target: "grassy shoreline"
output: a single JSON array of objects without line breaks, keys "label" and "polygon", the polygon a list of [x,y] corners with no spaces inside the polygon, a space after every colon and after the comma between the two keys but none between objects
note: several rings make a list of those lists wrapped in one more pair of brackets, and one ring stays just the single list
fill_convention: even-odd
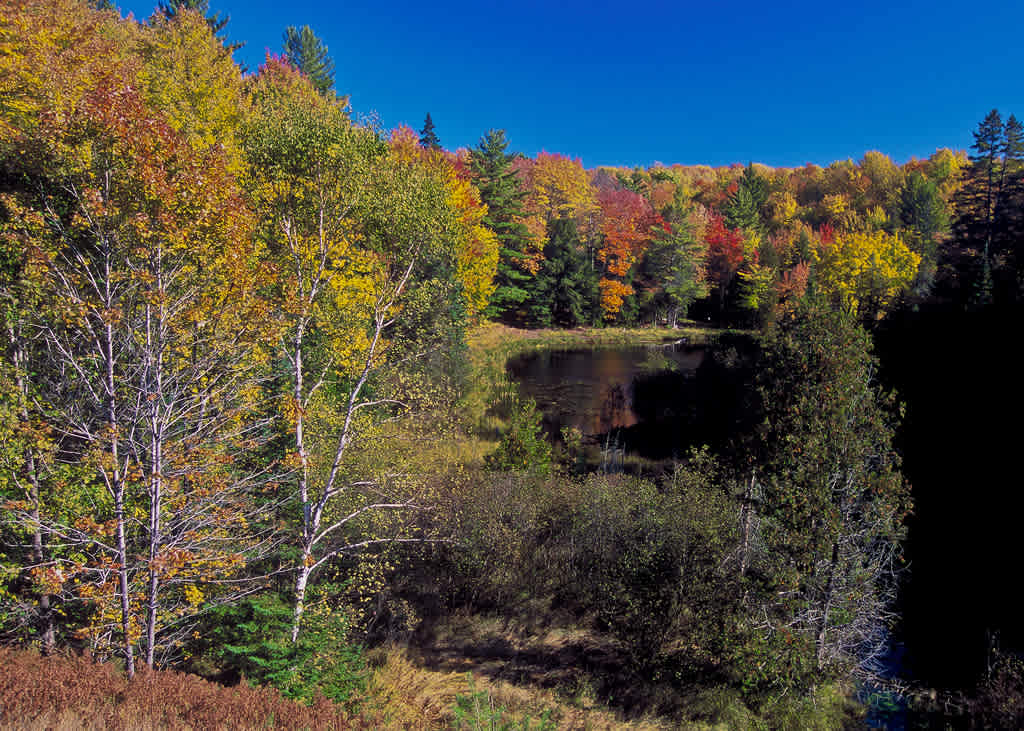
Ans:
[{"label": "grassy shoreline", "polygon": [[665,327],[625,328],[620,327],[528,330],[503,325],[499,323],[487,322],[476,327],[469,333],[468,340],[471,353],[483,350],[490,352],[499,351],[510,357],[526,352],[578,348],[621,347],[625,346],[664,343],[684,339],[692,345],[713,344],[721,335],[747,333],[751,331],[708,327],[693,322],[675,329]]}]

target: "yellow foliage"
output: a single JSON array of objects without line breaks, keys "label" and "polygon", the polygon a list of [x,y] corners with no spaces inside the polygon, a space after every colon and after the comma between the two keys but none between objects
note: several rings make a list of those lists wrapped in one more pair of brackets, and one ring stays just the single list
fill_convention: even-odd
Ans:
[{"label": "yellow foliage", "polygon": [[823,197],[822,204],[827,213],[834,219],[838,219],[842,214],[848,210],[849,206],[848,197],[844,194],[830,194]]},{"label": "yellow foliage", "polygon": [[770,220],[773,228],[782,228],[788,226],[792,223],[798,209],[798,205],[792,193],[784,190],[785,191],[775,192],[770,195],[768,201],[768,205],[770,212]]},{"label": "yellow foliage", "polygon": [[218,146],[228,154],[230,171],[237,173],[241,171],[242,160],[236,141],[236,131],[244,115],[243,84],[239,68],[223,45],[214,35],[205,19],[196,10],[186,10],[169,19],[159,12],[155,13],[141,42],[140,52],[145,61],[140,76],[147,89],[148,102],[163,111],[171,127],[182,134],[195,149],[203,150]]},{"label": "yellow foliage", "polygon": [[912,283],[921,260],[920,256],[909,249],[898,236],[882,231],[839,233],[832,244],[823,245],[816,267],[816,286],[848,310],[868,316],[880,315],[894,300],[898,294]]},{"label": "yellow foliage", "polygon": [[446,194],[446,203],[454,218],[454,240],[458,279],[462,285],[468,313],[471,320],[478,320],[489,302],[495,288],[494,280],[499,256],[499,243],[495,234],[482,223],[488,211],[477,189],[455,164],[456,157],[440,151],[423,149],[419,144],[415,132],[404,126],[393,131],[389,143],[391,154],[396,161],[410,165],[421,166],[432,173],[441,182]]},{"label": "yellow foliage", "polygon": [[471,320],[478,318],[486,307],[495,289],[494,277],[497,269],[499,254],[499,243],[495,234],[482,223],[488,208],[480,199],[479,191],[467,180],[456,175],[455,168],[449,165],[445,182],[449,205],[455,214],[459,231],[457,253],[458,276],[463,288]]},{"label": "yellow foliage", "polygon": [[633,287],[618,280],[606,278],[602,278],[599,282],[599,287],[601,295],[601,305],[603,313],[606,319],[614,319],[620,311],[625,297],[634,293]]},{"label": "yellow foliage", "polygon": [[[533,162],[523,168],[521,174],[528,193],[523,205],[527,216],[537,216],[545,223],[560,218],[571,218],[576,220],[581,237],[588,238],[595,234],[598,228],[599,209],[594,190],[580,160],[574,160],[562,155],[541,152]],[[546,228],[541,241],[546,241]],[[530,231],[536,235],[539,231]]]}]

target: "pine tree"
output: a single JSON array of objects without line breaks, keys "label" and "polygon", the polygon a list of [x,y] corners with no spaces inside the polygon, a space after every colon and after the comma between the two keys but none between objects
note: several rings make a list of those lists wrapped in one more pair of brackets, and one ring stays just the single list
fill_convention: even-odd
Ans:
[{"label": "pine tree", "polygon": [[[170,20],[185,10],[194,10],[200,13],[206,20],[211,30],[224,45],[230,53],[241,48],[245,44],[241,42],[226,43],[226,35],[221,33],[229,21],[231,16],[223,16],[218,12],[211,13],[209,0],[159,0],[157,10]],[[96,7],[100,9],[113,9],[113,3],[108,0],[97,0]]]},{"label": "pine tree", "polygon": [[971,146],[977,153],[971,156],[972,166],[972,174],[976,174],[982,185],[982,195],[984,199],[983,215],[985,231],[985,246],[984,255],[987,261],[990,252],[995,216],[995,207],[1000,192],[998,183],[1001,183],[1002,167],[1000,157],[1003,151],[1003,125],[998,110],[993,109],[982,122],[974,133],[975,143]]},{"label": "pine tree", "polygon": [[435,126],[432,120],[430,113],[428,112],[425,119],[424,125],[420,133],[419,144],[426,149],[441,150],[440,140],[435,132]]},{"label": "pine tree", "polygon": [[481,138],[477,148],[471,152],[470,167],[483,202],[488,206],[488,215],[483,221],[497,236],[501,246],[495,288],[488,311],[489,316],[512,317],[528,295],[527,287],[533,278],[523,267],[530,234],[520,219],[525,192],[520,189],[518,180],[511,166],[514,156],[507,153],[508,144],[504,130],[491,130]]},{"label": "pine tree", "polygon": [[307,24],[300,29],[290,25],[284,32],[284,58],[310,79],[315,88],[325,96],[330,94],[334,86],[335,64],[328,54],[328,49]]},{"label": "pine tree", "polygon": [[946,253],[946,264],[960,293],[960,301],[981,304],[991,303],[993,294],[992,261],[993,240],[999,227],[1000,200],[1002,193],[1005,146],[1004,126],[999,111],[992,109],[973,134],[975,139],[970,157],[971,164],[966,172],[964,183],[958,192],[955,203],[958,215],[955,227],[955,242]]},{"label": "pine tree", "polygon": [[1004,287],[1017,300],[1024,294],[1024,126],[1012,113],[1004,126],[1003,163],[1003,182],[998,214],[1000,238],[996,244],[996,252],[1004,257],[1007,262],[1003,273]]}]

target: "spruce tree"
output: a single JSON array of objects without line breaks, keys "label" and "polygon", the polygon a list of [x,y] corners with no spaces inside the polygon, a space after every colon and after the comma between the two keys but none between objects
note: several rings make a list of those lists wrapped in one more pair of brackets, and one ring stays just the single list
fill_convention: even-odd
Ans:
[{"label": "spruce tree", "polygon": [[334,63],[328,54],[328,49],[307,24],[300,29],[290,25],[284,32],[284,57],[310,79],[315,88],[322,94],[326,96],[330,94],[334,85]]},{"label": "spruce tree", "polygon": [[530,300],[529,311],[533,322],[543,327],[549,327],[554,324],[563,327],[577,327],[586,320],[587,298],[590,283],[589,269],[581,253],[582,245],[579,238],[576,222],[572,219],[556,219],[548,225],[548,242],[544,249],[544,260],[536,276]]},{"label": "spruce tree", "polygon": [[680,190],[673,205],[665,211],[666,228],[655,228],[655,234],[642,262],[643,272],[658,291],[655,306],[666,315],[669,325],[675,328],[680,317],[686,317],[689,306],[698,299],[707,295],[708,286],[704,273],[706,249],[694,234],[693,228],[689,222]]},{"label": "spruce tree", "polygon": [[435,126],[432,120],[430,113],[428,112],[425,119],[423,128],[420,132],[419,144],[426,149],[441,150],[440,140],[435,132]]},{"label": "spruce tree", "polygon": [[501,247],[496,278],[496,288],[487,312],[489,316],[511,319],[528,295],[527,287],[533,279],[523,266],[531,236],[520,219],[525,192],[520,189],[519,182],[511,166],[514,156],[507,152],[508,145],[504,130],[490,130],[481,139],[476,149],[471,151],[470,168],[483,201],[488,207],[488,214],[484,222],[497,236]]},{"label": "spruce tree", "polygon": [[730,228],[738,228],[759,231],[763,228],[761,223],[760,210],[768,198],[768,181],[754,170],[752,164],[749,164],[738,182],[737,190],[732,195],[726,204],[724,211],[726,222]]}]

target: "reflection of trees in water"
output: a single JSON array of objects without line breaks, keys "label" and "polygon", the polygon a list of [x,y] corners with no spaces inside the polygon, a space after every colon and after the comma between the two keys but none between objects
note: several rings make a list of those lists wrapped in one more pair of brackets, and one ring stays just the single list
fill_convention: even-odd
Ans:
[{"label": "reflection of trees in water", "polygon": [[632,409],[632,404],[626,389],[621,383],[616,382],[604,386],[601,390],[601,402],[597,433],[605,433],[615,428],[632,426],[638,421]]},{"label": "reflection of trees in water", "polygon": [[[511,379],[519,385],[523,394],[534,399],[544,414],[544,429],[553,440],[561,439],[562,428],[577,428],[591,444],[603,444],[603,435],[614,429],[630,429],[652,417],[640,413],[635,402],[638,397],[635,382],[638,377],[645,379],[661,374],[679,379],[681,375],[692,374],[704,359],[705,348],[674,345],[669,348],[634,347],[533,353],[509,360],[508,371]],[[657,404],[672,399],[678,389],[675,379],[669,387],[669,393],[653,398]]]}]

